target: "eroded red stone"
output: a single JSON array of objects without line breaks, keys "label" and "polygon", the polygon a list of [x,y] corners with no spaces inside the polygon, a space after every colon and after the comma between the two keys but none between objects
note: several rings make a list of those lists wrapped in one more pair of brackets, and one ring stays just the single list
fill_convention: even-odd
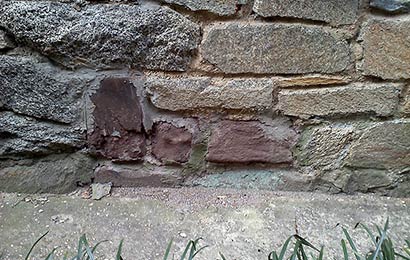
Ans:
[{"label": "eroded red stone", "polygon": [[275,123],[271,125],[267,125],[254,121],[223,121],[213,130],[208,147],[207,160],[211,162],[220,163],[252,163],[256,162],[267,163],[288,163],[292,162],[292,154],[291,149],[295,143],[297,135],[295,131],[285,124],[279,123]]},{"label": "eroded red stone", "polygon": [[101,155],[107,158],[122,161],[131,161],[140,159],[144,156],[146,151],[145,144],[145,138],[142,129],[142,119],[143,121],[142,109],[134,86],[127,78],[108,78],[101,81],[100,86],[96,93],[90,97],[95,107],[93,112],[94,126],[92,133],[89,135],[88,140],[92,147]]},{"label": "eroded red stone", "polygon": [[183,127],[177,127],[169,123],[164,122],[160,122],[154,126],[154,130],[152,142],[152,152],[155,157],[160,160],[164,162],[170,161],[175,162],[183,163],[188,161],[191,152],[192,140],[192,135],[189,130]]}]

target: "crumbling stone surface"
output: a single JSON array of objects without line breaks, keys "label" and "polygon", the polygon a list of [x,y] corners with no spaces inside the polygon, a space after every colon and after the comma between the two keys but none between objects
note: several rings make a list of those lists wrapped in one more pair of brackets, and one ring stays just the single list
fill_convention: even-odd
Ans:
[{"label": "crumbling stone surface", "polygon": [[304,19],[327,22],[333,25],[340,25],[351,24],[355,22],[357,18],[359,6],[359,0],[295,0],[291,1],[283,0],[256,0],[253,9],[256,13],[264,17],[288,17]]},{"label": "crumbling stone surface", "polygon": [[128,78],[107,78],[101,81],[99,90],[91,96],[91,101],[95,107],[92,113],[93,117],[93,126],[89,134],[88,141],[97,152],[99,154],[107,158],[122,161],[131,161],[141,159],[145,154],[145,137],[142,131],[142,122],[143,118],[141,104],[134,85]]},{"label": "crumbling stone surface", "polygon": [[8,192],[35,193],[66,193],[72,191],[77,188],[77,184],[83,184],[90,183],[93,176],[93,169],[95,162],[87,156],[80,153],[68,154],[52,155],[45,157],[29,159],[15,160],[0,160],[0,190]]},{"label": "crumbling stone surface", "polygon": [[223,121],[216,126],[212,133],[209,144],[207,158],[208,161],[218,163],[250,163],[254,162],[277,163],[288,163],[292,162],[292,154],[291,150],[297,138],[296,132],[285,123],[281,122],[276,122],[271,125],[253,121]]},{"label": "crumbling stone surface", "polygon": [[279,94],[279,109],[286,115],[303,117],[320,116],[340,116],[352,114],[374,114],[380,116],[387,116],[392,115],[397,108],[399,101],[399,95],[401,90],[400,86],[392,84],[379,84],[375,85],[371,84],[357,84],[348,86],[316,89],[296,90],[281,90]]},{"label": "crumbling stone surface", "polygon": [[238,23],[226,23],[226,24],[210,26],[207,30],[206,36],[202,44],[201,49],[204,60],[212,64],[223,73],[253,73],[262,74],[266,73],[283,74],[324,73],[334,73],[343,71],[350,65],[350,50],[347,42],[331,32],[329,32],[318,26],[314,26],[279,24],[257,23],[248,24]]},{"label": "crumbling stone surface", "polygon": [[0,112],[0,156],[24,154],[30,154],[34,155],[55,153],[79,149],[85,145],[85,138],[84,129],[79,126],[75,127],[73,126],[57,125],[47,122],[40,121],[32,118],[19,115],[9,112]]},{"label": "crumbling stone surface", "polygon": [[183,16],[168,8],[158,6],[120,5],[112,5],[100,4],[88,5],[79,11],[71,5],[62,3],[45,1],[3,1],[0,6],[0,26],[11,32],[15,37],[16,41],[29,45],[44,54],[48,55],[57,62],[68,67],[91,66],[100,68],[107,67],[125,67],[129,66],[174,71],[182,71],[186,70],[191,60],[192,52],[196,49],[199,39],[200,31],[198,26]]},{"label": "crumbling stone surface", "polygon": [[42,63],[30,58],[9,56],[0,56],[0,98],[3,108],[14,112],[39,118],[51,120],[63,123],[72,123],[78,120],[82,105],[82,99],[83,92],[90,77],[71,75],[51,66],[46,63]]},{"label": "crumbling stone surface", "polygon": [[245,79],[231,80],[219,82],[212,82],[212,79],[207,77],[185,78],[168,79],[155,77],[157,78],[148,78],[147,86],[151,102],[158,108],[174,111],[196,111],[206,109],[216,110],[221,109],[265,111],[272,107],[274,86],[272,80],[268,79]]},{"label": "crumbling stone surface", "polygon": [[8,37],[4,31],[0,30],[0,50],[4,50],[11,49],[15,47],[15,45],[12,40]]},{"label": "crumbling stone surface", "polygon": [[152,152],[155,157],[160,160],[164,162],[176,162],[183,163],[188,161],[191,152],[192,142],[192,134],[189,130],[184,127],[178,127],[166,122],[161,122],[154,125],[154,130],[152,144]]},{"label": "crumbling stone surface", "polygon": [[161,0],[164,2],[172,4],[177,4],[185,7],[193,11],[206,11],[222,16],[226,16],[233,15],[237,12],[238,5],[246,3],[246,0],[209,0],[205,1],[201,0]]},{"label": "crumbling stone surface", "polygon": [[363,53],[364,57],[363,66],[364,75],[379,77],[385,79],[406,79],[410,78],[410,47],[408,43],[408,39],[410,36],[410,20],[406,19],[403,20],[399,19],[388,20],[376,19],[372,19],[363,26],[361,38],[363,39]]},{"label": "crumbling stone surface", "polygon": [[409,13],[410,11],[410,1],[408,0],[371,0],[370,2],[370,6],[378,10],[379,10],[391,13]]}]

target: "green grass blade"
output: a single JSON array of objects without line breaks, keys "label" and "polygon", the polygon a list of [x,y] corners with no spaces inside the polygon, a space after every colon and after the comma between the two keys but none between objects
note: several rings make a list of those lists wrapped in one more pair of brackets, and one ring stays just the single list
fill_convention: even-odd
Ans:
[{"label": "green grass blade", "polygon": [[371,239],[372,241],[375,245],[376,247],[377,243],[376,239],[374,235],[371,231],[366,225],[362,224],[359,225],[364,229]]},{"label": "green grass blade", "polygon": [[219,254],[222,259],[223,260],[227,260],[225,256],[220,252],[219,253]]},{"label": "green grass blade", "polygon": [[356,260],[361,260],[361,257],[359,256],[357,248],[348,232],[345,228],[342,228],[346,238],[349,244],[352,249],[355,256]]},{"label": "green grass blade", "polygon": [[293,236],[292,236],[287,239],[282,247],[278,260],[284,260],[284,257],[287,250],[289,244]]},{"label": "green grass blade", "polygon": [[342,239],[341,242],[343,252],[344,258],[342,259],[346,260],[349,260],[347,248],[346,243],[344,239]]},{"label": "green grass blade", "polygon": [[319,254],[318,260],[323,260],[324,254],[324,246],[322,246]]},{"label": "green grass blade", "polygon": [[173,243],[173,239],[171,239],[170,242],[169,242],[167,247],[165,253],[163,260],[168,260],[171,248]]},{"label": "green grass blade", "polygon": [[46,233],[45,233],[35,241],[35,242],[31,247],[25,258],[25,260],[28,260],[30,255],[35,247],[49,232],[48,230]]},{"label": "green grass blade", "polygon": [[192,241],[189,241],[182,255],[181,256],[180,260],[184,260],[188,252],[191,247],[191,245],[195,242],[191,240]]},{"label": "green grass blade", "polygon": [[305,245],[313,249],[318,252],[321,250],[319,250],[309,242],[305,239],[298,235],[294,235],[295,238],[301,242],[301,244]]},{"label": "green grass blade", "polygon": [[191,259],[193,258],[200,252],[204,249],[210,246],[207,245],[205,246],[204,246],[200,248],[197,250],[196,251],[193,255]]},{"label": "green grass blade", "polygon": [[85,249],[85,251],[87,255],[87,256],[86,260],[95,260],[94,255],[92,252],[88,242],[86,238],[86,235],[83,235],[81,239],[84,241],[82,241]]},{"label": "green grass blade", "polygon": [[122,252],[123,242],[124,241],[123,238],[120,242],[116,255],[116,258],[114,259],[119,260],[123,260],[122,255],[121,257]]}]

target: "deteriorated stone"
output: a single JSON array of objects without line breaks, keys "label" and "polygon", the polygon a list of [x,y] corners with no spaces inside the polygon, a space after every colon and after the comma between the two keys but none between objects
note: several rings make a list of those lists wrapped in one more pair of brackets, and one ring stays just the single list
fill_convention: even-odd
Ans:
[{"label": "deteriorated stone", "polygon": [[341,161],[346,155],[346,150],[353,139],[354,135],[354,127],[347,125],[328,125],[330,126],[316,127],[307,130],[303,133],[298,146],[298,158],[300,166],[311,166],[315,168],[323,169],[327,170],[339,166]]},{"label": "deteriorated stone", "polygon": [[83,91],[86,85],[86,81],[84,77],[72,76],[46,64],[37,62],[33,59],[27,58],[7,56],[0,56],[0,100],[4,108],[18,113],[65,123],[72,123],[78,119],[81,106],[81,99]]},{"label": "deteriorated stone", "polygon": [[356,192],[370,192],[368,191],[377,192],[383,192],[383,188],[388,188],[393,184],[393,180],[388,176],[386,170],[368,169],[358,169],[352,171],[349,177],[345,187],[342,187],[344,191],[349,193]]},{"label": "deteriorated stone", "polygon": [[370,20],[364,27],[362,33],[364,55],[363,68],[364,74],[385,79],[406,79],[410,78],[410,46],[407,41],[410,37],[410,20]]},{"label": "deteriorated stone", "polygon": [[189,130],[183,127],[177,127],[169,123],[161,122],[155,125],[154,127],[152,143],[152,152],[155,157],[163,162],[176,162],[183,163],[188,161],[191,152],[192,140],[192,135]]},{"label": "deteriorated stone", "polygon": [[286,115],[302,117],[321,116],[336,116],[352,114],[375,114],[379,116],[390,116],[395,110],[399,101],[400,88],[395,85],[368,85],[368,86],[357,84],[347,86],[328,88],[301,90],[281,90],[279,94],[279,109]]},{"label": "deteriorated stone", "polygon": [[200,30],[198,26],[176,12],[166,7],[137,5],[108,5],[102,4],[88,5],[79,11],[72,6],[67,4],[45,1],[6,1],[0,5],[0,27],[4,27],[15,36],[16,41],[29,45],[63,65],[71,67],[83,66],[108,67],[120,67],[129,66],[176,71],[186,70],[191,60],[192,53],[196,48],[199,40]]},{"label": "deteriorated stone", "polygon": [[125,78],[107,78],[101,81],[100,88],[91,97],[94,106],[93,117],[94,125],[88,139],[89,143],[96,149],[98,153],[105,157],[121,161],[129,161],[141,159],[145,154],[145,138],[142,132],[142,110],[139,99],[136,93],[136,89],[130,80]]},{"label": "deteriorated stone", "polygon": [[187,110],[216,109],[227,109],[250,110],[263,111],[272,107],[272,102],[273,82],[269,79],[242,79],[219,82],[214,82],[209,78],[197,77],[199,78],[179,78],[175,79],[155,78],[148,79],[147,84],[151,102],[158,108],[174,111]]},{"label": "deteriorated stone", "polygon": [[6,34],[4,31],[0,30],[0,50],[5,50],[10,49],[15,47],[14,43],[11,40]]},{"label": "deteriorated stone", "polygon": [[342,25],[351,24],[355,22],[358,16],[359,0],[294,0],[290,1],[286,0],[256,0],[253,9],[256,13],[264,17],[288,17],[313,20],[326,22],[335,25]]},{"label": "deteriorated stone", "polygon": [[410,166],[410,122],[406,121],[395,121],[391,122],[386,122],[378,123],[365,130],[365,131],[358,141],[354,142],[350,149],[349,155],[347,159],[347,165],[355,167],[366,168],[383,169],[408,170]]},{"label": "deteriorated stone", "polygon": [[211,162],[220,163],[250,163],[254,162],[273,163],[290,163],[292,160],[292,154],[291,150],[297,137],[296,132],[286,123],[276,122],[270,125],[254,121],[221,121],[212,132],[208,148],[208,153],[206,159]]},{"label": "deteriorated stone", "polygon": [[181,183],[181,176],[173,172],[168,171],[163,168],[158,168],[152,169],[149,167],[136,167],[135,169],[131,168],[121,168],[104,165],[95,169],[95,177],[94,181],[98,183],[106,183],[111,182],[114,187],[158,187],[175,186]]},{"label": "deteriorated stone", "polygon": [[371,0],[370,2],[370,6],[374,8],[379,10],[384,11],[391,13],[409,13],[410,11],[410,1],[408,0]]},{"label": "deteriorated stone", "polygon": [[220,25],[214,25],[209,28],[202,45],[202,54],[204,59],[215,66],[224,73],[260,73],[293,74],[313,73],[317,72],[324,73],[334,73],[343,71],[350,65],[350,51],[348,43],[334,34],[324,30],[320,27],[300,25],[258,23],[254,24],[231,23]]},{"label": "deteriorated stone", "polygon": [[93,174],[94,161],[88,157],[79,153],[71,154],[52,155],[45,157],[35,159],[19,160],[12,160],[0,161],[0,191],[10,192],[33,193],[66,193],[75,190],[78,184],[86,184],[91,182]]},{"label": "deteriorated stone", "polygon": [[279,87],[283,88],[292,87],[301,87],[316,86],[339,85],[343,85],[348,83],[352,80],[349,78],[333,76],[300,76],[302,77],[282,78],[276,80],[276,81]]},{"label": "deteriorated stone", "polygon": [[44,122],[31,118],[15,114],[11,112],[0,112],[0,155],[31,154],[45,154],[75,150],[84,146],[85,140],[84,130],[79,127],[72,127],[52,124],[48,122]]},{"label": "deteriorated stone", "polygon": [[232,15],[236,13],[237,7],[240,4],[245,4],[247,0],[209,0],[205,1],[201,0],[161,0],[167,3],[173,4],[177,4],[185,7],[193,11],[207,11],[221,16],[225,16]]}]

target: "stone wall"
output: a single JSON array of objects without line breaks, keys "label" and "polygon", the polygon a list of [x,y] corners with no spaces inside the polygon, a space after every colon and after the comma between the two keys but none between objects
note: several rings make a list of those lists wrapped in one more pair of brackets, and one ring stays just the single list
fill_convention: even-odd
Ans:
[{"label": "stone wall", "polygon": [[83,0],[37,1],[7,1],[0,2],[0,190],[23,192],[66,192],[91,182],[112,182],[114,186],[174,186],[191,185],[341,193],[368,192],[394,196],[410,196],[410,3],[406,0],[293,0],[227,0],[87,1]]}]

